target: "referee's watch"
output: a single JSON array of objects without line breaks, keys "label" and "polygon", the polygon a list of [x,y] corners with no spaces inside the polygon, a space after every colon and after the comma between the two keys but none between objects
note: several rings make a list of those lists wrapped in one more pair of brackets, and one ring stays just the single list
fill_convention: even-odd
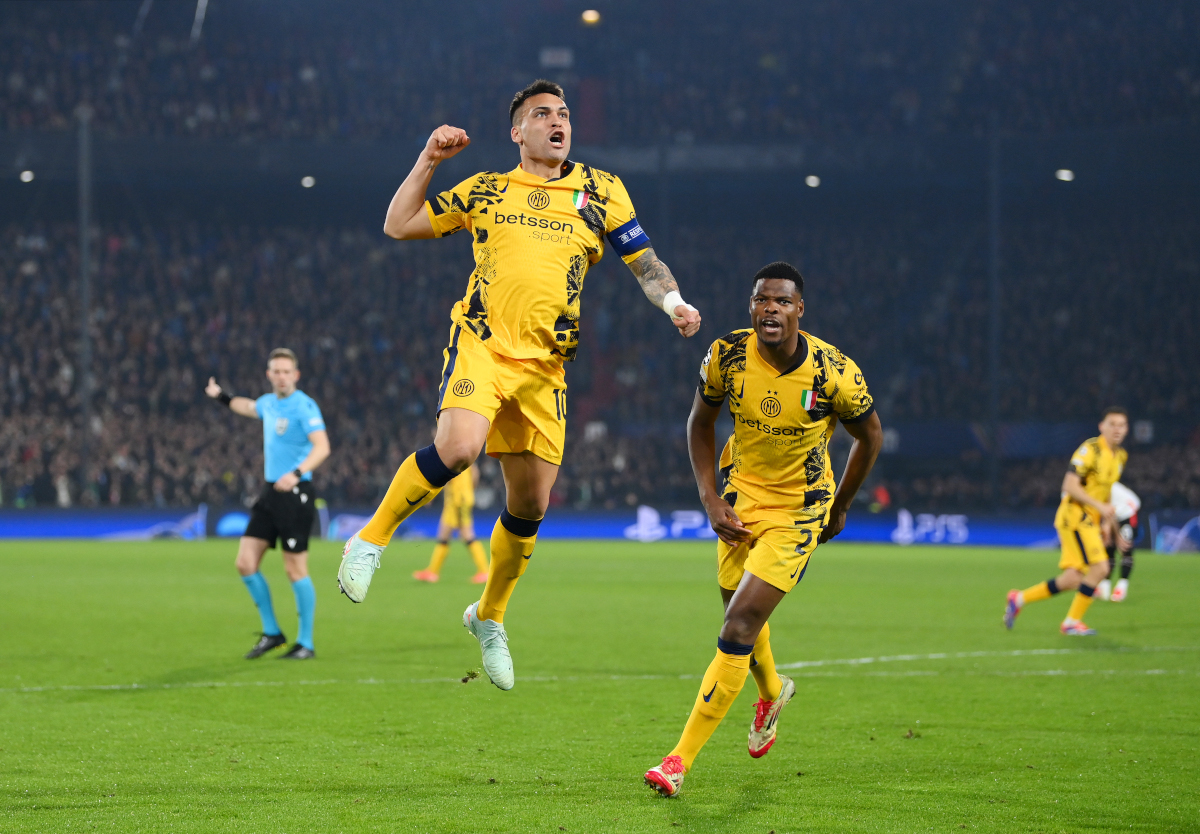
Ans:
[{"label": "referee's watch", "polygon": [[298,478],[296,479],[302,480],[304,474],[298,466],[297,468],[293,470],[293,474]]}]

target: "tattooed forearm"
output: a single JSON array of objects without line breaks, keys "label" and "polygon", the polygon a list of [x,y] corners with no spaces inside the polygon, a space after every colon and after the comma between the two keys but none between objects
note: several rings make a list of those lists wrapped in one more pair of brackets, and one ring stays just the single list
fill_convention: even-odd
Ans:
[{"label": "tattooed forearm", "polygon": [[659,260],[653,249],[649,248],[628,265],[639,282],[647,298],[656,306],[661,306],[666,296],[669,292],[678,290],[678,285],[666,264]]}]

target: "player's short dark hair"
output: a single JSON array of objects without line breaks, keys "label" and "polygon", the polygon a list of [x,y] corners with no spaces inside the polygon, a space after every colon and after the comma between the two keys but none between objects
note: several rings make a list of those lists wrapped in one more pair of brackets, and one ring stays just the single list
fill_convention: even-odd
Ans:
[{"label": "player's short dark hair", "polygon": [[758,281],[765,279],[772,279],[791,280],[795,285],[798,293],[803,298],[804,280],[800,272],[793,266],[785,262],[777,261],[762,267],[754,276],[753,285],[757,285]]},{"label": "player's short dark hair", "polygon": [[278,358],[283,358],[290,359],[293,363],[297,370],[299,367],[298,358],[293,350],[286,348],[276,348],[271,351],[268,359],[268,363],[272,360]]},{"label": "player's short dark hair", "polygon": [[526,100],[535,95],[548,93],[565,100],[563,88],[557,83],[544,79],[538,79],[533,82],[515,94],[510,105],[510,122],[515,125],[515,119],[518,112]]},{"label": "player's short dark hair", "polygon": [[1101,422],[1111,415],[1116,414],[1123,416],[1128,420],[1128,412],[1124,407],[1118,406],[1110,406],[1104,410],[1101,417]]}]

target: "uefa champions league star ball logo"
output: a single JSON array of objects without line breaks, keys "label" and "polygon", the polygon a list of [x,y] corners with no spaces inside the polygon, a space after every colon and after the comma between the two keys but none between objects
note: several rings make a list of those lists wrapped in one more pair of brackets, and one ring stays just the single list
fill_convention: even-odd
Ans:
[{"label": "uefa champions league star ball logo", "polygon": [[288,418],[282,417],[276,419],[275,424],[275,432],[278,436],[282,436],[286,433],[289,423]]},{"label": "uefa champions league star ball logo", "polygon": [[768,391],[768,396],[763,399],[760,404],[761,413],[768,418],[772,418],[776,417],[780,414],[782,409],[780,401],[770,394],[778,393]]},{"label": "uefa champions league star ball logo", "polygon": [[550,197],[547,191],[539,188],[530,193],[527,201],[529,206],[535,210],[542,210],[548,207],[550,202]]}]

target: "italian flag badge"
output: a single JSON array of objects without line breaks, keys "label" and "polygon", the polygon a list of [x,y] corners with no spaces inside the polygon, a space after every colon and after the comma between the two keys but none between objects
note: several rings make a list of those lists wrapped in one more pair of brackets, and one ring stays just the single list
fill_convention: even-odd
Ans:
[{"label": "italian flag badge", "polygon": [[801,405],[804,410],[810,410],[816,405],[816,393],[812,390],[807,390],[802,392],[801,397]]},{"label": "italian flag badge", "polygon": [[572,200],[574,207],[579,211],[589,203],[589,193],[583,190],[575,190],[573,193]]}]

